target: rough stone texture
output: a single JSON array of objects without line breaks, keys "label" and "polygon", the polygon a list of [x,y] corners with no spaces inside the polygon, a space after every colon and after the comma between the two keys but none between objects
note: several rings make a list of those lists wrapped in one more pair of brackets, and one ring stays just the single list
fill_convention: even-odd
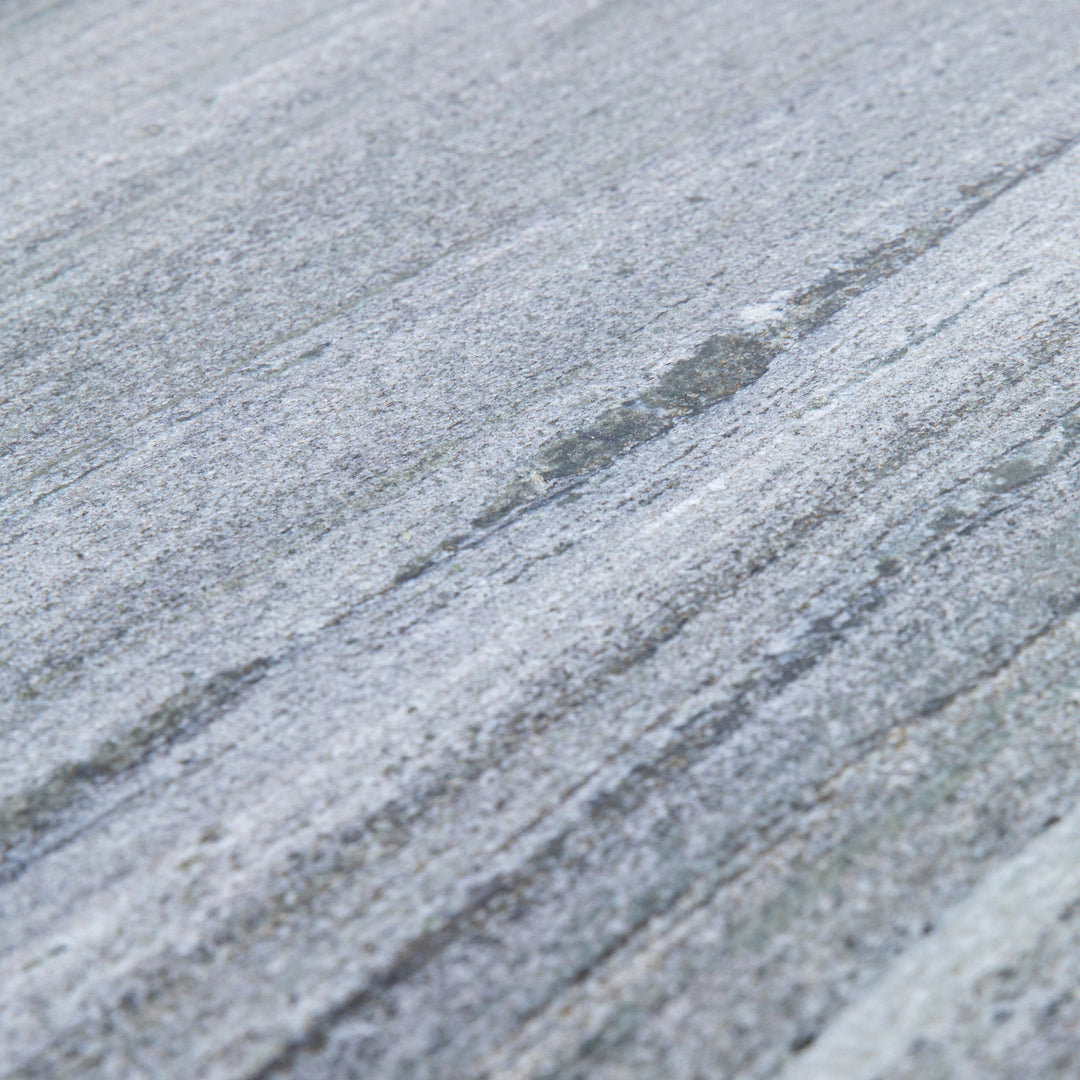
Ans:
[{"label": "rough stone texture", "polygon": [[14,1078],[633,1080],[1062,1077],[1080,1075],[1080,758],[1080,18],[1070,2],[583,0],[6,0],[0,4],[0,627],[0,1076]]}]

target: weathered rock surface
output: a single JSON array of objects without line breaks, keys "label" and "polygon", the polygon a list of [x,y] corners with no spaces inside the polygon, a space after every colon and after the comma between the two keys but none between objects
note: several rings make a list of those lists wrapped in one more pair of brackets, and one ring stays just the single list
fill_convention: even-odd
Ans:
[{"label": "weathered rock surface", "polygon": [[14,1078],[693,1080],[720,1078],[1076,1077],[1080,1072],[1080,44],[1074,3],[582,1],[8,0],[0,6],[0,628],[0,1076]]}]

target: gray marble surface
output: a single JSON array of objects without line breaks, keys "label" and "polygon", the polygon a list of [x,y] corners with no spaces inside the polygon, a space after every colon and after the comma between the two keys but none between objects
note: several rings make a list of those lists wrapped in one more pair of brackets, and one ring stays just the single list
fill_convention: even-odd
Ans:
[{"label": "gray marble surface", "polygon": [[1039,1078],[1080,1076],[1080,7],[1075,1],[704,0],[0,0],[0,1075],[6,1078],[569,1080]]}]

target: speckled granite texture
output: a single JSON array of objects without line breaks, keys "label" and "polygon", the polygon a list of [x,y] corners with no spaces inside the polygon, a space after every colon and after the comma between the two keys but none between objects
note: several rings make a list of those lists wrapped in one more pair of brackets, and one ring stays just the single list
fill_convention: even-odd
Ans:
[{"label": "speckled granite texture", "polygon": [[981,1080],[1080,1077],[1080,8],[1075,1],[729,0],[0,0],[0,1075],[7,1080]]}]

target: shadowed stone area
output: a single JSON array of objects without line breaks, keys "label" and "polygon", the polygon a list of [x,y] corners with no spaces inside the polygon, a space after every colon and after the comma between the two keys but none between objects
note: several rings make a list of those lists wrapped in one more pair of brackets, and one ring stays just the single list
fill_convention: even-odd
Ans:
[{"label": "shadowed stone area", "polygon": [[1080,21],[1069,3],[616,0],[271,0],[258,4],[8,0],[0,17],[0,1077],[12,1080],[765,1080],[1074,1077],[1079,1073],[1077,915],[1080,910],[1080,267]]}]

